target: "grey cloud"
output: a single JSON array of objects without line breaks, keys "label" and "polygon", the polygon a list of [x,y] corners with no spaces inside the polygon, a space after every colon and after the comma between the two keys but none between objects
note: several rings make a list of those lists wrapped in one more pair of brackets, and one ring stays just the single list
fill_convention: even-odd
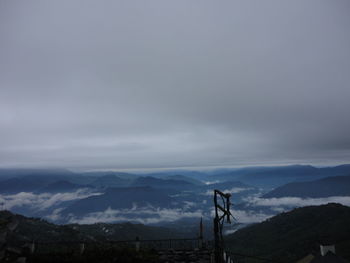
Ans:
[{"label": "grey cloud", "polygon": [[318,163],[332,162],[339,163],[350,160],[350,138],[349,105],[350,63],[349,2],[341,0],[333,1],[226,1],[220,4],[208,1],[195,2],[183,1],[168,2],[160,1],[68,1],[50,2],[37,0],[25,3],[16,0],[1,3],[0,14],[0,144],[0,166],[59,166],[77,168],[127,168],[197,166],[303,162]]}]

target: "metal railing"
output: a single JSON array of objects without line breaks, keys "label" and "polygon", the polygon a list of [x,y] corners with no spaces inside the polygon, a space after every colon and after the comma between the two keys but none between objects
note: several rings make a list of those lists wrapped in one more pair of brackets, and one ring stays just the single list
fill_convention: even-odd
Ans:
[{"label": "metal railing", "polygon": [[138,250],[143,249],[153,249],[158,251],[165,250],[190,250],[206,248],[207,249],[211,249],[212,243],[199,238],[170,239],[148,240],[141,240],[137,238],[133,240],[119,240],[97,241],[50,241],[48,242],[36,241],[27,244],[27,247],[30,247],[31,253],[42,253],[56,251],[60,252],[69,251],[76,251],[82,254],[88,249],[93,249],[97,247],[102,247],[106,249],[129,248]]}]

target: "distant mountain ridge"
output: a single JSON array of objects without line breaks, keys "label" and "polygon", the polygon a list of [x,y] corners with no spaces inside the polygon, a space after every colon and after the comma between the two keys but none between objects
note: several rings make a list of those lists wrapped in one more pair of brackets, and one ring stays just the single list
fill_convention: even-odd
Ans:
[{"label": "distant mountain ridge", "polygon": [[194,184],[187,181],[182,180],[166,179],[161,179],[149,176],[145,177],[139,177],[133,181],[132,186],[148,186],[156,188],[168,188],[172,189],[176,188],[187,189],[194,188]]},{"label": "distant mountain ridge", "polygon": [[118,176],[114,174],[108,174],[98,177],[90,183],[92,185],[99,188],[112,187],[120,187],[127,186],[131,184],[132,180],[128,179],[121,178]]},{"label": "distant mountain ridge", "polygon": [[277,188],[264,195],[263,198],[294,197],[299,197],[306,198],[308,197],[317,198],[333,196],[350,196],[350,176],[336,176],[332,177],[328,177],[321,179],[313,181],[301,182],[295,182],[284,185]]},{"label": "distant mountain ridge", "polygon": [[[350,164],[320,168],[309,165],[268,166],[219,169],[207,171],[178,170],[147,173],[129,173],[114,171],[75,172],[63,169],[0,169],[0,183],[7,183],[6,180],[14,178],[29,178],[53,182],[53,181],[64,180],[77,184],[91,184],[97,187],[118,187],[129,186],[135,181],[142,177],[150,177],[165,180],[172,180],[183,181],[196,185],[200,185],[204,181],[239,181],[246,184],[258,187],[269,188],[274,188],[290,182],[315,180],[331,176],[341,176],[350,175]],[[33,189],[30,186],[22,188],[26,191]],[[11,187],[7,187],[7,192],[10,192]],[[21,188],[16,186],[16,191]]]},{"label": "distant mountain ridge", "polygon": [[60,180],[49,184],[42,188],[41,188],[35,192],[48,193],[55,193],[70,192],[75,191],[79,189],[86,188],[92,188],[92,186],[90,185],[84,185],[74,184],[68,181],[64,180]]},{"label": "distant mountain ridge", "polygon": [[225,174],[213,175],[211,177],[212,179],[229,180],[236,180],[248,184],[260,187],[274,188],[282,185],[288,183],[298,181],[307,181],[319,179],[326,177],[335,176],[341,176],[350,175],[350,164],[341,165],[332,167],[319,168],[309,165],[293,165],[287,166],[265,167],[250,167],[238,169],[231,172],[223,173]]},{"label": "distant mountain ridge", "polygon": [[204,183],[202,181],[189,177],[182,175],[170,175],[165,177],[164,178],[164,179],[173,180],[183,181],[196,185],[204,185]]},{"label": "distant mountain ridge", "polygon": [[32,177],[26,176],[25,176],[21,178],[10,178],[0,182],[0,193],[5,193],[9,194],[21,192],[33,192],[41,188],[43,188],[49,184],[53,182],[50,178],[42,180],[38,180]]}]

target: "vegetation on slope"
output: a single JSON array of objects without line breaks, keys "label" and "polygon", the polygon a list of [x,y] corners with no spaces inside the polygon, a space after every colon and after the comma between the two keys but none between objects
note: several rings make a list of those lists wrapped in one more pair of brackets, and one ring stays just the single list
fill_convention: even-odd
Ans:
[{"label": "vegetation on slope", "polygon": [[[318,253],[320,243],[330,243],[335,244],[337,253],[344,258],[350,259],[350,239],[349,235],[350,231],[350,207],[343,206],[339,204],[330,203],[326,205],[298,208],[286,213],[282,213],[263,222],[241,229],[234,233],[226,237],[226,247],[232,251],[238,253],[257,256],[271,259],[277,262],[294,262],[312,252]],[[260,262],[260,261],[252,259],[241,262]]]}]

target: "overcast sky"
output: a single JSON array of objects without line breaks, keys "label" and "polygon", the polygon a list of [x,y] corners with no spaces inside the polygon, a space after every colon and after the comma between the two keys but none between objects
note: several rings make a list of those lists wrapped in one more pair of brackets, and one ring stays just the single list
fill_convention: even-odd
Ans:
[{"label": "overcast sky", "polygon": [[164,1],[89,1],[83,0],[35,1],[0,0],[0,167],[61,167],[87,169],[160,168],[296,163],[327,164],[350,163],[350,0],[312,0],[200,1],[188,0]]}]

